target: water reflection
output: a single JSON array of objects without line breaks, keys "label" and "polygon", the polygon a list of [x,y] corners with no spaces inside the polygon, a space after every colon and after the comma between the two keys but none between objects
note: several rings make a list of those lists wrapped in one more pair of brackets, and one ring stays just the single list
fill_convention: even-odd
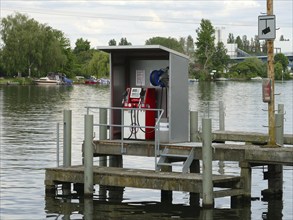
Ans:
[{"label": "water reflection", "polygon": [[157,219],[155,220],[164,219],[178,219],[209,220],[213,219],[226,220],[233,220],[238,219],[247,220],[251,220],[250,207],[237,208],[233,209],[203,209],[198,206],[192,206],[184,204],[175,204],[152,201],[138,202],[130,202],[124,201],[123,203],[100,200],[96,198],[92,199],[76,198],[67,198],[47,196],[45,203],[45,208],[47,215],[47,219],[102,219]]}]

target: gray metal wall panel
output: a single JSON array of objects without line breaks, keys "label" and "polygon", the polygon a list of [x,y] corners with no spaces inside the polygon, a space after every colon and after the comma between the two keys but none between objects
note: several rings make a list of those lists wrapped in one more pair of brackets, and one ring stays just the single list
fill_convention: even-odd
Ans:
[{"label": "gray metal wall panel", "polygon": [[170,77],[169,100],[169,108],[170,138],[170,142],[181,142],[188,141],[188,126],[189,122],[188,121],[189,116],[188,87],[188,60],[177,55],[170,53]]}]

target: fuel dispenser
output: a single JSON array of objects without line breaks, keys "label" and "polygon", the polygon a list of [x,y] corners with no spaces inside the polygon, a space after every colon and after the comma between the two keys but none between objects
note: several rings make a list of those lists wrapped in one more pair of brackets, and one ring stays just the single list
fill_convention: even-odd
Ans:
[{"label": "fuel dispenser", "polygon": [[156,92],[155,88],[141,88],[135,87],[133,88],[127,88],[123,95],[122,103],[124,108],[129,108],[129,110],[124,111],[124,125],[129,125],[135,127],[124,127],[124,138],[129,139],[153,140],[155,136],[155,128],[144,128],[147,126],[155,127],[155,123],[156,111],[146,110],[142,109],[152,109],[156,108]]}]

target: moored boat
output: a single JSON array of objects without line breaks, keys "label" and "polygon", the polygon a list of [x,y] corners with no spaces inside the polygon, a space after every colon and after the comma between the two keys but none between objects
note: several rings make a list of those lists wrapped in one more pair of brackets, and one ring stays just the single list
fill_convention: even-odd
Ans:
[{"label": "moored boat", "polygon": [[42,77],[33,81],[38,85],[72,85],[72,80],[71,80],[67,78],[63,75],[58,73],[49,73],[46,77]]},{"label": "moored boat", "polygon": [[258,81],[262,80],[262,77],[256,76],[258,77],[252,77],[251,80]]},{"label": "moored boat", "polygon": [[47,77],[42,77],[36,80],[35,81],[36,84],[41,85],[57,85],[61,84],[61,81],[58,79],[59,80],[55,79],[50,79],[50,78],[46,76]]},{"label": "moored boat", "polygon": [[92,77],[86,79],[85,82],[85,84],[97,84],[98,82],[98,81],[94,76],[90,76]]}]

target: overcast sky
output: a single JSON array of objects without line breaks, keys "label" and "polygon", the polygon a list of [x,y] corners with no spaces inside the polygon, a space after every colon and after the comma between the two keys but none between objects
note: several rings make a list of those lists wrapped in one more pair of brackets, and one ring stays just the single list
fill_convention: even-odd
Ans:
[{"label": "overcast sky", "polygon": [[[258,16],[262,13],[266,13],[266,0],[219,0],[215,1],[211,0],[170,1],[164,0],[135,1],[131,0],[126,1],[112,0],[105,1],[95,0],[0,0],[1,18],[5,17],[16,12],[23,13],[36,20],[40,23],[48,25],[55,29],[61,30],[70,40],[73,48],[77,38],[82,38],[89,41],[92,47],[103,46],[108,45],[109,40],[114,39],[119,42],[122,37],[126,37],[128,41],[135,45],[144,45],[146,40],[152,37],[158,36],[175,38],[191,36],[196,39],[196,30],[199,26],[201,19],[209,19],[214,27],[222,30],[222,38],[226,41],[228,34],[233,33],[235,37],[240,36],[247,35],[248,39],[258,34]],[[293,0],[274,0],[274,13],[276,16],[276,27],[280,29],[276,33],[276,41],[282,35],[291,42],[292,48],[293,34]]]}]

